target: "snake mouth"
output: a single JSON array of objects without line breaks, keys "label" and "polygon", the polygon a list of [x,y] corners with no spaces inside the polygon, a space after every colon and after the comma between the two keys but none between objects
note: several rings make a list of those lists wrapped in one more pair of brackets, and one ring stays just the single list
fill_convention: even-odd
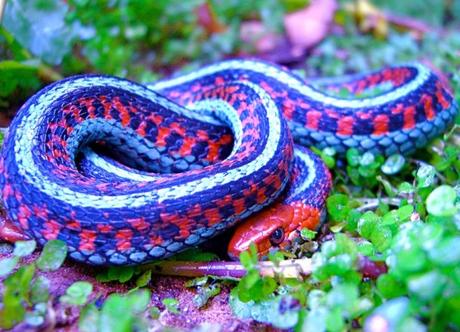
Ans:
[{"label": "snake mouth", "polygon": [[[242,252],[248,250],[253,243],[256,247],[259,258],[267,254],[272,247],[284,247],[288,240],[287,233],[289,226],[293,221],[294,211],[292,207],[288,205],[280,203],[276,203],[271,207],[258,213],[241,224],[236,229],[228,247],[228,254],[231,259],[237,260]],[[274,235],[279,236],[275,241]]]},{"label": "snake mouth", "polygon": [[231,240],[228,247],[228,256],[233,260],[238,260],[241,253],[249,249],[253,243],[256,247],[259,258],[265,256],[273,249],[286,249],[295,241],[303,228],[313,229],[317,229],[322,215],[321,210],[312,207],[299,201],[288,203],[279,202],[266,210],[260,212],[249,219],[237,227]]}]

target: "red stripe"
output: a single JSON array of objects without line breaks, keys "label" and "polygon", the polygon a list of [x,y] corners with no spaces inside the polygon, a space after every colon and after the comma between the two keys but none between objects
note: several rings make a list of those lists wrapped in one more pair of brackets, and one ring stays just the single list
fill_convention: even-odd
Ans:
[{"label": "red stripe", "polygon": [[382,115],[377,115],[374,119],[374,130],[373,134],[376,135],[382,135],[388,133],[388,127],[389,119],[387,115],[381,114]]},{"label": "red stripe", "polygon": [[404,109],[404,124],[403,128],[406,129],[410,129],[414,127],[415,125],[415,107],[413,106],[411,106]]},{"label": "red stripe", "polygon": [[352,116],[346,116],[339,119],[337,125],[338,126],[337,130],[337,134],[342,135],[352,135],[353,133],[353,128],[354,120]]},{"label": "red stripe", "polygon": [[317,111],[310,111],[306,113],[307,121],[307,127],[311,128],[312,129],[318,129],[319,124],[319,120],[320,120],[322,115],[321,112]]},{"label": "red stripe", "polygon": [[423,104],[424,108],[425,114],[428,120],[430,120],[434,118],[435,116],[435,114],[432,101],[432,97],[431,97],[427,95],[423,95],[421,98],[420,102]]}]

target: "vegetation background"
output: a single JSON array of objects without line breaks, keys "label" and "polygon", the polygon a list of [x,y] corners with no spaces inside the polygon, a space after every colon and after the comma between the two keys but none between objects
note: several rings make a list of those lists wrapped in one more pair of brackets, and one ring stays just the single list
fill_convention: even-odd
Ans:
[{"label": "vegetation background", "polygon": [[[124,331],[168,328],[174,330],[194,328],[198,331],[266,329],[289,329],[297,331],[426,331],[460,330],[460,138],[458,118],[456,127],[425,149],[410,157],[397,155],[386,158],[349,150],[344,161],[337,159],[333,150],[317,151],[334,173],[334,190],[328,201],[328,223],[318,232],[303,232],[305,243],[292,253],[279,253],[269,258],[276,263],[286,257],[311,257],[311,275],[300,279],[262,277],[257,270],[257,259],[250,253],[242,255],[241,262],[248,272],[240,281],[208,277],[189,280],[152,276],[151,271],[134,268],[92,270],[64,261],[67,248],[59,241],[51,242],[41,253],[36,251],[34,241],[17,242],[15,246],[0,243],[0,328],[20,331],[25,329],[48,330],[58,329]],[[156,1],[138,0],[13,0],[6,3],[0,28],[0,126],[7,127],[18,108],[37,90],[49,83],[73,74],[96,72],[126,77],[141,82],[150,82],[179,71],[187,71],[223,58],[238,56],[255,56],[287,65],[306,77],[324,77],[356,72],[409,61],[420,61],[442,72],[451,84],[458,102],[460,98],[460,0],[399,1],[395,0],[311,0],[189,0]],[[213,250],[200,249],[183,255],[181,259],[210,260],[218,258]]]}]

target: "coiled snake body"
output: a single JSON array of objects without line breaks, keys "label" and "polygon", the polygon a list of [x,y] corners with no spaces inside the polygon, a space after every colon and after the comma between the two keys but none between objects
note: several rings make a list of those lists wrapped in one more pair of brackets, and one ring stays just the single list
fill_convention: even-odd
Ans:
[{"label": "coiled snake body", "polygon": [[[10,219],[41,244],[51,239],[60,239],[66,242],[72,259],[95,265],[124,265],[141,263],[163,258],[208,239],[252,215],[251,225],[238,229],[228,252],[234,257],[256,239],[252,235],[263,238],[258,247],[265,252],[273,245],[286,246],[302,227],[316,228],[331,184],[329,173],[323,163],[307,149],[293,145],[292,138],[298,144],[323,148],[329,145],[342,155],[349,147],[390,155],[396,153],[407,154],[424,145],[451,125],[457,110],[450,92],[433,72],[419,64],[395,67],[323,83],[323,89],[311,86],[289,71],[272,64],[251,60],[229,60],[205,67],[188,74],[144,86],[120,78],[92,75],[71,77],[50,85],[37,93],[23,106],[12,123],[2,151],[0,183],[3,202]],[[345,88],[353,95],[376,86],[385,87],[385,91],[371,98],[339,98],[333,91]],[[253,216],[256,212],[271,204],[271,208]]]}]

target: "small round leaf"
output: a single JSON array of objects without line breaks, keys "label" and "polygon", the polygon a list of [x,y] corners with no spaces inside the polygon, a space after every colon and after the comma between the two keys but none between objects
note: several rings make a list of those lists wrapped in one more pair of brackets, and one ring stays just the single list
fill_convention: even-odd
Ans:
[{"label": "small round leaf", "polygon": [[88,298],[91,293],[93,289],[93,285],[91,283],[83,281],[77,281],[67,288],[66,294],[60,297],[61,302],[73,305],[78,305],[80,306],[85,304],[88,300]]},{"label": "small round leaf", "polygon": [[65,259],[67,254],[67,246],[63,241],[59,240],[52,240],[46,243],[40,256],[37,261],[37,267],[43,271],[52,271],[56,270],[61,266]]},{"label": "small round leaf", "polygon": [[29,241],[19,241],[15,242],[15,247],[13,253],[15,256],[20,257],[24,257],[29,255],[34,251],[36,247],[36,243],[33,239]]},{"label": "small round leaf", "polygon": [[427,210],[431,215],[439,217],[450,217],[454,215],[457,211],[455,204],[456,197],[457,195],[455,189],[450,186],[446,185],[442,185],[431,192],[426,201]]},{"label": "small round leaf", "polygon": [[384,174],[391,175],[396,174],[401,171],[405,164],[405,158],[401,155],[399,154],[395,154],[386,159],[385,163],[381,166],[381,169]]}]

